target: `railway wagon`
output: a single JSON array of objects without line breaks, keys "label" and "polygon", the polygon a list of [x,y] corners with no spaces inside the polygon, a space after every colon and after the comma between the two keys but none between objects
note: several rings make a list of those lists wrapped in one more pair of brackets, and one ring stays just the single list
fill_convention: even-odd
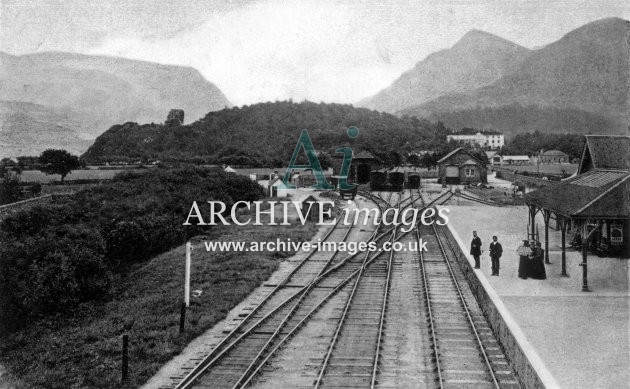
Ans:
[{"label": "railway wagon", "polygon": [[389,172],[388,177],[390,186],[392,191],[400,191],[403,189],[405,180],[405,173],[402,171],[398,170],[394,170],[394,171]]},{"label": "railway wagon", "polygon": [[372,171],[370,174],[370,187],[372,191],[378,191],[385,190],[386,188],[387,176],[386,172],[382,171],[378,170],[380,171]]},{"label": "railway wagon", "polygon": [[407,177],[407,188],[410,189],[416,189],[420,188],[421,183],[421,179],[419,174],[417,173],[409,173]]}]

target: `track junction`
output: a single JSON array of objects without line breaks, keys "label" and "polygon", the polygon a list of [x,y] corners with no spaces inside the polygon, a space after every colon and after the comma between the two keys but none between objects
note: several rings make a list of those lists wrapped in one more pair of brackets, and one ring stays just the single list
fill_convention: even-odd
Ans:
[{"label": "track junction", "polygon": [[[245,387],[276,388],[283,387],[380,388],[411,387],[442,388],[519,388],[519,382],[472,294],[456,260],[448,230],[441,226],[419,224],[407,233],[401,232],[402,225],[388,227],[381,221],[378,225],[346,226],[339,222],[330,228],[323,239],[337,242],[352,241],[366,236],[381,247],[384,242],[402,242],[406,246],[413,241],[428,240],[428,251],[366,251],[351,255],[341,252],[311,252],[280,280],[271,286],[270,291],[184,376],[174,378],[174,388],[238,388]],[[429,197],[416,189],[398,192],[362,192],[359,196],[381,209],[381,214],[388,208],[405,209],[412,206],[421,209],[445,203],[454,193],[445,192]]]}]

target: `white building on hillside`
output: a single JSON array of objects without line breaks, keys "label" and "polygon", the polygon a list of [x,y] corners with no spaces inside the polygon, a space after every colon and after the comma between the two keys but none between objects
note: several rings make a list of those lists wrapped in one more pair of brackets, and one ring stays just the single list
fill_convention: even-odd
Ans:
[{"label": "white building on hillside", "polygon": [[494,149],[498,149],[504,146],[505,142],[504,135],[500,133],[491,131],[479,131],[475,132],[470,129],[463,129],[463,130],[453,134],[447,135],[447,142],[455,141],[460,143],[469,144],[474,147],[478,147]]}]

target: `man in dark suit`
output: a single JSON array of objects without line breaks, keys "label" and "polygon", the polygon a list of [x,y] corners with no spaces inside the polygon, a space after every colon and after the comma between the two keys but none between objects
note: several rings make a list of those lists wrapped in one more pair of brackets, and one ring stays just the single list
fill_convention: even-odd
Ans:
[{"label": "man in dark suit", "polygon": [[481,248],[482,243],[480,238],[477,236],[477,232],[473,230],[473,238],[471,243],[471,247],[470,254],[474,256],[475,264],[474,268],[479,270],[480,266],[480,262]]},{"label": "man in dark suit", "polygon": [[503,249],[502,251],[502,246],[498,241],[497,236],[492,236],[493,242],[491,242],[489,248],[492,265],[492,276],[499,276],[500,262],[499,260],[502,255]]}]

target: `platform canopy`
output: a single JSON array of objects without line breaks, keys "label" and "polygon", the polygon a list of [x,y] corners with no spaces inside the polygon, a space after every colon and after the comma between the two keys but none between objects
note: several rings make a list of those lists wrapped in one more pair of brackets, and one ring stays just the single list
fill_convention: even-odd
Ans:
[{"label": "platform canopy", "polygon": [[629,195],[630,191],[630,171],[593,170],[566,180],[556,185],[548,186],[529,193],[525,195],[525,201],[528,205],[532,205],[566,217],[582,219],[624,219],[630,217]]},{"label": "platform canopy", "polygon": [[[555,213],[562,229],[562,276],[566,275],[565,238],[567,223],[574,223],[581,229],[582,259],[583,282],[582,291],[589,291],[587,279],[587,255],[590,236],[595,236],[600,252],[607,252],[611,244],[621,247],[621,255],[628,255],[630,251],[629,239],[630,219],[630,136],[594,135],[586,135],[579,167],[576,175],[554,185],[547,186],[526,194],[524,198],[529,210],[529,224],[531,231],[530,235],[534,237],[535,217],[538,212],[542,212],[545,224],[545,262],[548,263],[549,247],[548,233],[550,216]],[[605,225],[607,230],[606,239],[602,244],[602,230]],[[614,224],[614,242],[611,233]]]}]

